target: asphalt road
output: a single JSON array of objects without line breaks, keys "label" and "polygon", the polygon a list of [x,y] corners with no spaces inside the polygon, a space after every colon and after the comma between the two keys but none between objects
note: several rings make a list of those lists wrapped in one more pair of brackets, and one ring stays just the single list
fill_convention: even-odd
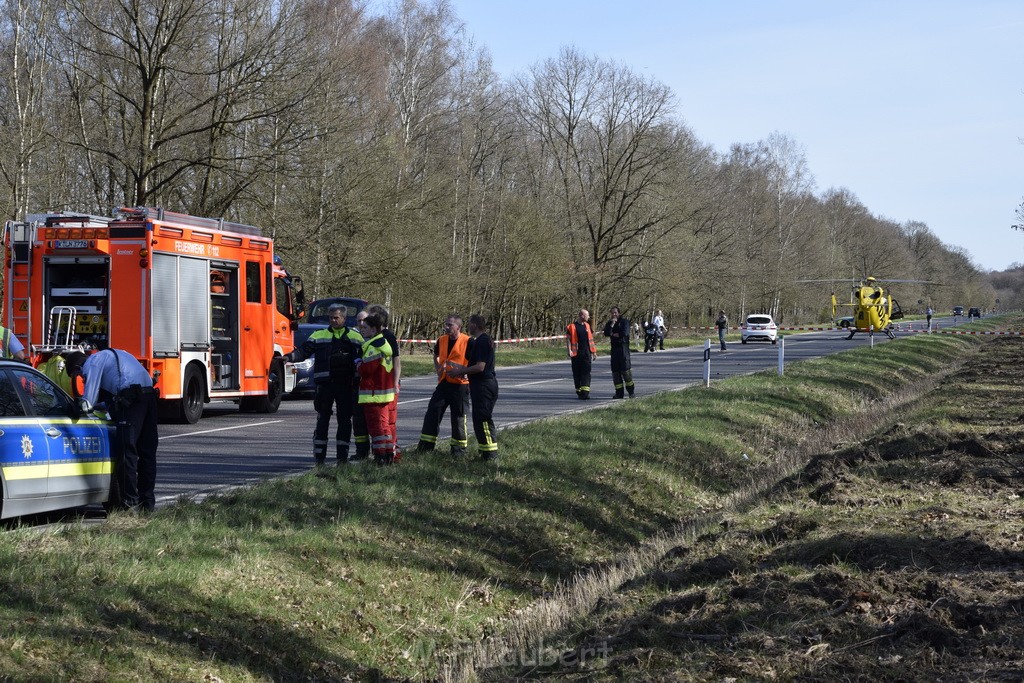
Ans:
[{"label": "asphalt road", "polygon": [[[233,403],[211,403],[197,425],[161,425],[156,493],[158,508],[183,497],[193,498],[272,477],[296,474],[312,466],[312,431],[316,417],[310,400],[285,400],[277,413],[266,415],[241,414]],[[500,429],[541,418],[593,409],[612,403],[613,388],[608,356],[599,357],[594,366],[591,401],[583,402],[576,399],[568,360],[515,367],[502,367],[499,348],[497,373],[500,393],[493,418]],[[713,337],[710,357],[712,382],[732,376],[778,367],[780,349],[784,348],[785,364],[832,354],[873,343],[870,335],[859,333],[850,341],[845,332],[833,330],[817,332],[786,332],[779,344],[730,342],[726,353],[718,352],[717,336]],[[632,354],[634,380],[638,398],[703,383],[704,348],[700,346]],[[437,381],[433,376],[403,378],[398,414],[399,444],[406,449],[417,443],[427,403]],[[925,322],[904,323],[896,338],[922,330]],[[447,414],[439,432],[442,439],[450,435]],[[943,327],[953,324],[953,318],[935,318],[932,323]],[[885,334],[874,334],[874,344],[889,342]],[[446,443],[439,442],[438,449],[446,449]]]}]

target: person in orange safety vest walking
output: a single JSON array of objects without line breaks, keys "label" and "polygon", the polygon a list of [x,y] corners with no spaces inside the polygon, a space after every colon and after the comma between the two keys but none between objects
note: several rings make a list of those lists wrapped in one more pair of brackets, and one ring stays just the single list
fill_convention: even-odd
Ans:
[{"label": "person in orange safety vest walking", "polygon": [[365,339],[358,365],[359,384],[358,393],[358,403],[361,408],[370,440],[371,451],[378,466],[390,465],[395,462],[395,441],[390,419],[391,405],[397,400],[393,353],[392,347],[382,334],[383,320],[379,314],[371,313],[359,322],[359,330]]},{"label": "person in orange safety vest walking", "polygon": [[461,332],[463,320],[460,316],[452,314],[447,317],[444,324],[445,334],[438,339],[434,349],[434,364],[438,382],[428,404],[417,448],[418,451],[432,451],[436,445],[441,421],[447,408],[451,408],[451,452],[453,456],[459,457],[465,454],[468,443],[466,418],[469,406],[469,383],[464,373],[468,365],[467,354],[469,336]]},{"label": "person in orange safety vest walking", "polygon": [[566,329],[566,340],[568,355],[570,359],[574,383],[579,400],[588,400],[590,396],[590,388],[592,368],[592,362],[597,358],[597,352],[589,322],[590,315],[586,309],[581,309],[575,322],[569,324]]}]

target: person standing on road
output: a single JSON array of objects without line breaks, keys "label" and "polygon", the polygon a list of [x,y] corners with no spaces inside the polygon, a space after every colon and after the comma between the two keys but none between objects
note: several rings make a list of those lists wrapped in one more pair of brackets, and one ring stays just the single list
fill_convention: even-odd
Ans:
[{"label": "person standing on road", "polygon": [[566,331],[567,352],[570,359],[572,372],[576,392],[579,400],[589,400],[591,387],[592,363],[597,357],[597,352],[591,328],[589,324],[590,314],[586,309],[579,309],[577,320],[567,326]]},{"label": "person standing on road", "polygon": [[728,321],[724,310],[720,310],[718,318],[716,320],[716,326],[718,331],[718,335],[720,343],[720,351],[724,352],[726,349],[725,335],[728,328]]},{"label": "person standing on road", "polygon": [[468,378],[472,419],[481,460],[495,460],[498,456],[497,432],[493,417],[493,411],[498,395],[498,386],[495,369],[495,343],[487,331],[486,319],[482,315],[476,314],[467,319],[470,338],[467,353],[467,368],[459,374]]},{"label": "person standing on road", "polygon": [[0,358],[7,359],[14,359],[22,361],[26,361],[26,356],[24,352],[24,346],[13,332],[13,331],[0,325]]},{"label": "person standing on road", "polygon": [[383,320],[378,313],[370,313],[359,322],[361,332],[365,340],[361,348],[361,356],[358,362],[359,386],[358,403],[362,410],[370,440],[371,451],[377,464],[381,466],[392,465],[395,461],[395,444],[390,405],[397,401],[392,347],[382,333]]},{"label": "person standing on road", "polygon": [[117,494],[108,502],[117,508],[150,512],[155,509],[156,455],[159,440],[158,433],[157,398],[152,379],[145,367],[133,356],[126,351],[110,348],[88,355],[76,350],[65,356],[66,371],[73,380],[82,376],[84,383],[83,395],[78,402],[83,413],[90,413],[96,405],[104,404],[117,425],[116,429],[121,451],[114,472]]},{"label": "person standing on road", "polygon": [[933,309],[929,306],[926,310],[926,314],[927,330],[930,334],[932,327],[932,318],[934,313]]},{"label": "person standing on road", "polygon": [[469,406],[469,384],[464,372],[468,364],[467,356],[469,336],[461,332],[463,318],[453,313],[447,317],[444,324],[445,334],[438,339],[434,348],[434,365],[438,381],[427,407],[417,448],[418,451],[433,451],[436,445],[441,421],[447,409],[451,408],[451,454],[456,457],[464,456],[468,443],[466,424],[466,416]]},{"label": "person standing on road", "polygon": [[389,404],[389,420],[392,430],[395,450],[394,461],[399,461],[401,457],[398,441],[397,426],[397,407],[399,399],[401,376],[401,361],[399,343],[393,331],[389,329],[390,313],[386,307],[380,304],[371,304],[365,309],[367,314],[372,313],[381,317],[382,325],[380,332],[391,347],[392,351],[394,381],[395,385],[395,400]]},{"label": "person standing on road", "polygon": [[337,464],[342,465],[348,462],[352,429],[353,411],[356,399],[356,359],[360,357],[364,340],[357,330],[345,327],[347,308],[342,304],[332,304],[328,309],[329,328],[315,330],[298,348],[282,357],[289,362],[299,362],[313,355],[314,361],[313,373],[315,386],[314,407],[317,417],[313,438],[314,467],[321,468],[326,465],[328,435],[332,414],[337,410],[336,452]]},{"label": "person standing on road", "polygon": [[604,335],[610,338],[611,344],[611,367],[615,391],[614,399],[623,399],[626,392],[630,398],[634,398],[634,384],[631,372],[630,345],[629,343],[630,327],[628,319],[621,317],[620,310],[616,305],[610,309],[610,317],[604,328]]},{"label": "person standing on road", "polygon": [[652,321],[658,336],[659,350],[664,350],[664,340],[666,331],[664,318],[661,309],[658,309]]}]

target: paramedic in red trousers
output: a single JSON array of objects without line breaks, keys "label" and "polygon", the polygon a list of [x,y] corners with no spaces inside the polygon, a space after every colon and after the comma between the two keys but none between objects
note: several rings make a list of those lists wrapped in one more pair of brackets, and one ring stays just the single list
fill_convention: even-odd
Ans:
[{"label": "paramedic in red trousers", "polygon": [[401,379],[401,363],[399,343],[393,331],[389,329],[390,314],[387,308],[380,304],[371,304],[357,315],[357,323],[372,313],[377,314],[381,319],[383,327],[380,332],[392,348],[394,368],[395,394],[396,400],[390,404],[389,420],[391,425],[395,448],[395,462],[399,461],[401,457],[397,436],[397,408],[399,399]]},{"label": "paramedic in red trousers", "polygon": [[469,385],[464,373],[468,365],[467,355],[469,336],[461,332],[462,318],[454,314],[447,317],[444,324],[445,335],[438,339],[434,349],[434,364],[438,382],[427,406],[417,450],[430,451],[434,449],[437,441],[441,421],[447,408],[451,410],[451,454],[457,457],[464,455],[468,444],[466,425],[466,416],[469,406]]},{"label": "paramedic in red trousers", "polygon": [[474,430],[477,440],[481,460],[495,460],[498,456],[497,432],[493,418],[493,411],[498,395],[498,386],[495,369],[495,343],[487,332],[486,319],[477,313],[468,319],[468,330],[471,338],[468,344],[467,359],[467,368],[460,374],[468,378],[471,401],[471,410]]},{"label": "paramedic in red trousers", "polygon": [[90,413],[96,405],[104,404],[117,424],[118,439],[121,445],[121,455],[115,466],[114,476],[119,494],[109,501],[113,506],[131,510],[154,511],[155,505],[156,453],[158,445],[157,412],[157,397],[149,372],[135,357],[123,350],[106,349],[87,356],[78,350],[65,355],[66,371],[72,379],[82,376],[84,383],[83,396],[78,400],[83,413]]},{"label": "paramedic in red trousers", "polygon": [[610,317],[604,328],[604,335],[610,338],[611,344],[611,367],[615,391],[614,399],[621,399],[625,397],[623,392],[627,392],[630,398],[634,398],[634,385],[631,372],[630,345],[630,328],[628,320],[620,315],[620,309],[616,306],[610,309]]},{"label": "paramedic in red trousers", "polygon": [[382,318],[377,313],[370,313],[359,323],[360,331],[365,340],[362,346],[362,354],[358,363],[359,385],[358,404],[362,410],[370,442],[371,451],[377,464],[381,466],[390,465],[395,462],[395,445],[390,407],[397,399],[392,347],[381,333],[383,326]]},{"label": "paramedic in red trousers", "polygon": [[580,309],[577,320],[566,327],[566,339],[568,355],[570,359],[574,383],[577,395],[580,400],[586,400],[590,399],[592,363],[598,355],[589,323],[590,314],[586,309]]},{"label": "paramedic in red trousers", "polygon": [[282,357],[289,362],[299,362],[313,355],[314,361],[313,371],[315,388],[314,406],[317,416],[313,439],[313,451],[315,467],[322,467],[326,465],[330,421],[333,413],[337,411],[336,455],[338,465],[348,462],[352,427],[353,412],[356,401],[355,361],[361,354],[364,339],[357,331],[345,326],[347,308],[342,304],[332,304],[328,309],[329,328],[315,330],[299,347]]}]

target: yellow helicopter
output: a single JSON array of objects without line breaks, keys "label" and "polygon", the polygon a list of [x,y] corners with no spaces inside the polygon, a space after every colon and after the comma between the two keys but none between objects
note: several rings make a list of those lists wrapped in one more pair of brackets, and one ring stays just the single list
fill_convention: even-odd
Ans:
[{"label": "yellow helicopter", "polygon": [[[834,291],[831,296],[832,320],[836,321],[836,314],[840,307],[850,307],[855,309],[848,324],[840,325],[849,328],[848,339],[852,339],[857,332],[883,332],[891,339],[895,338],[892,322],[903,318],[904,314],[895,298],[882,287],[879,280],[870,275],[859,281],[854,280],[852,303],[839,304]],[[927,280],[900,280],[886,279],[886,283],[908,283],[937,284]],[[797,282],[806,283],[829,282],[835,284],[836,280],[801,280]]]},{"label": "yellow helicopter", "polygon": [[839,304],[834,293],[831,298],[832,316],[834,320],[839,306],[855,307],[853,321],[849,328],[850,333],[847,339],[852,339],[858,331],[873,333],[877,331],[883,332],[891,339],[896,339],[892,327],[892,321],[902,319],[904,315],[898,303],[891,294],[887,294],[875,278],[869,276],[853,288],[854,302],[849,304]]}]

